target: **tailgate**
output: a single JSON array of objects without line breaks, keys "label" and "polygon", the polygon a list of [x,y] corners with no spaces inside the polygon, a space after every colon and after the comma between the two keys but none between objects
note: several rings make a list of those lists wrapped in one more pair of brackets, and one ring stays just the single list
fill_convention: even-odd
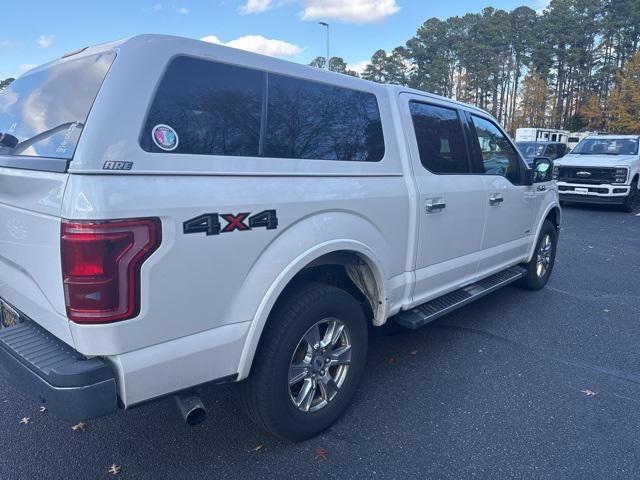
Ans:
[{"label": "tailgate", "polygon": [[63,194],[69,174],[5,168],[0,167],[0,297],[67,344],[73,344],[66,314],[61,270],[60,249],[60,216]]}]

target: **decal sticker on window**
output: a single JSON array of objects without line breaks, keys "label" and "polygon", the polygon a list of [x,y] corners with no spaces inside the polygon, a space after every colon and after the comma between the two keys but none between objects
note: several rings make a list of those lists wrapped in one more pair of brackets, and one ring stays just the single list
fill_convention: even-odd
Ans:
[{"label": "decal sticker on window", "polygon": [[152,132],[152,138],[156,146],[161,149],[167,151],[171,151],[175,150],[178,146],[179,140],[178,136],[176,132],[171,126],[160,124],[153,127]]}]

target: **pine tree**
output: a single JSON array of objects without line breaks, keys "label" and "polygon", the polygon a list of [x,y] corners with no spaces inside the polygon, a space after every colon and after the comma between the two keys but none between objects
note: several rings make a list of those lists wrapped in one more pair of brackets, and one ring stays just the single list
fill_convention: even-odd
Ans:
[{"label": "pine tree", "polygon": [[637,52],[631,61],[627,62],[625,66],[617,75],[618,87],[612,92],[609,104],[609,117],[608,128],[612,133],[629,134],[640,134],[640,52]]},{"label": "pine tree", "polygon": [[523,80],[523,89],[521,107],[520,112],[517,113],[514,127],[542,127],[546,125],[546,110],[549,94],[547,81],[541,76],[531,71]]},{"label": "pine tree", "polygon": [[0,80],[0,91],[4,90],[7,87],[16,79],[13,78],[8,78],[4,80]]},{"label": "pine tree", "polygon": [[[346,63],[343,58],[339,57],[331,57],[329,60],[329,70],[338,73],[340,73],[352,76],[358,76],[357,72],[349,69]],[[324,69],[326,65],[326,57],[316,57],[309,65],[317,68]]]},{"label": "pine tree", "polygon": [[606,129],[604,111],[597,96],[593,94],[588,96],[582,105],[579,111],[579,116],[583,121],[587,129],[590,130],[601,131]]}]

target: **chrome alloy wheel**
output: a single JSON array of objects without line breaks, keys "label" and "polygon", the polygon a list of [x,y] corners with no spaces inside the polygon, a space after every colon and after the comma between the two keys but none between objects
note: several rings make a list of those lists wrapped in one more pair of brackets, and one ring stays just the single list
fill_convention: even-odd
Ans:
[{"label": "chrome alloy wheel", "polygon": [[334,318],[326,318],[318,322],[308,329],[297,345],[291,360],[289,368],[289,389],[290,397],[296,407],[302,412],[312,412],[320,410],[332,401],[344,383],[350,367],[352,346],[348,329],[342,321]]},{"label": "chrome alloy wheel", "polygon": [[551,261],[552,249],[552,242],[551,237],[547,232],[543,238],[538,249],[537,255],[536,272],[537,276],[540,278],[544,277],[549,267]]}]

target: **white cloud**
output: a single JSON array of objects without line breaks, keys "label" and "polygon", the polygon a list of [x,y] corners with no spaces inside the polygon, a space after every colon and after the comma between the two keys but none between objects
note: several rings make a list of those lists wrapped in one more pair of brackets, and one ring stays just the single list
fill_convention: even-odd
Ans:
[{"label": "white cloud", "polygon": [[537,6],[536,11],[538,14],[542,14],[547,7],[548,9],[550,2],[550,0],[537,0]]},{"label": "white cloud", "polygon": [[269,39],[259,35],[249,35],[227,42],[222,42],[217,36],[212,35],[201,38],[201,40],[206,42],[224,45],[256,53],[277,57],[291,57],[300,54],[302,50],[300,46],[281,40],[273,39]]},{"label": "white cloud", "polygon": [[261,13],[265,11],[271,7],[273,3],[273,0],[247,0],[246,4],[240,8],[240,12],[244,14],[250,14]]},{"label": "white cloud", "polygon": [[398,12],[400,8],[396,5],[396,0],[304,0],[304,9],[301,13],[301,17],[305,20],[336,20],[346,22],[363,23],[367,23],[379,21]]},{"label": "white cloud", "polygon": [[37,67],[37,64],[21,64],[19,68],[19,72],[22,73],[23,73],[36,67]]},{"label": "white cloud", "polygon": [[160,3],[158,3],[153,6],[151,10],[154,11],[159,11],[163,9],[163,5]]},{"label": "white cloud", "polygon": [[190,9],[183,7],[176,9],[176,11],[177,13],[182,14],[188,14],[190,13]]},{"label": "white cloud", "polygon": [[39,65],[33,64],[21,64],[18,69],[18,71],[14,77],[18,78],[17,77],[38,66]]},{"label": "white cloud", "polygon": [[200,40],[208,43],[219,44],[223,44],[217,36],[213,35],[209,35],[202,38]]},{"label": "white cloud", "polygon": [[354,71],[361,75],[364,71],[366,68],[371,62],[367,60],[363,61],[362,61],[347,65],[347,69],[350,70]]},{"label": "white cloud", "polygon": [[54,42],[55,36],[53,35],[40,35],[37,41],[38,45],[42,47],[43,48],[48,48],[52,46]]},{"label": "white cloud", "polygon": [[0,40],[0,49],[11,48],[13,48],[21,46],[20,42],[8,40]]},{"label": "white cloud", "polygon": [[295,2],[303,7],[300,15],[303,20],[335,20],[343,22],[362,23],[376,22],[396,13],[400,10],[396,0],[246,0],[245,4],[239,9],[242,14],[252,14],[261,13],[269,9],[283,6]]}]

